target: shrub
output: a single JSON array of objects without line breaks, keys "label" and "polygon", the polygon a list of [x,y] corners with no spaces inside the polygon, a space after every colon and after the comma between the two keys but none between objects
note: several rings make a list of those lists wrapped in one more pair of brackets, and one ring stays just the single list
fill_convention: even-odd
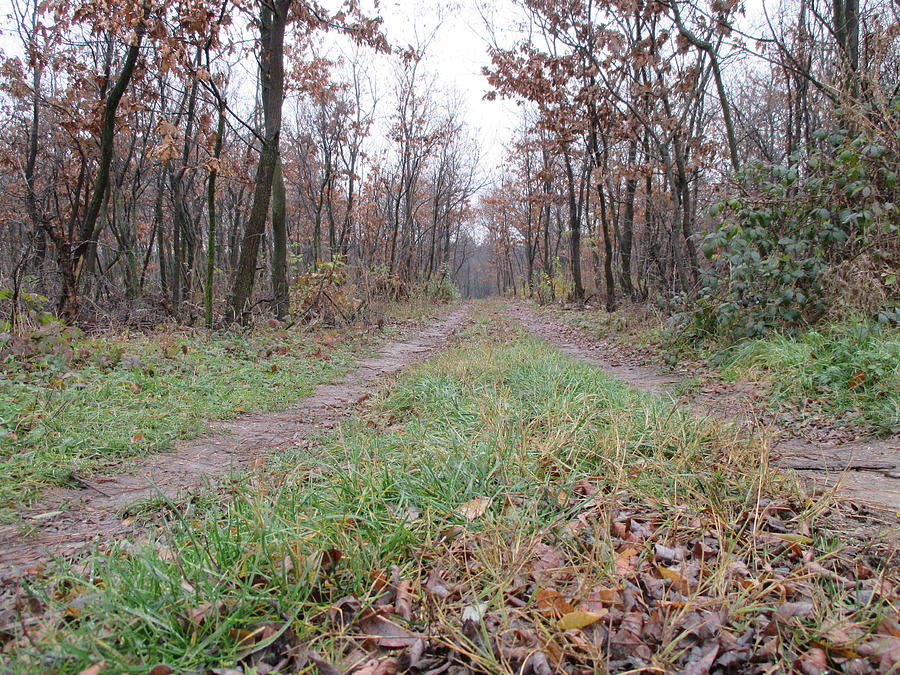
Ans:
[{"label": "shrub", "polygon": [[[895,271],[900,255],[897,196],[897,154],[890,141],[863,133],[839,130],[816,135],[826,148],[804,159],[796,155],[789,166],[758,165],[747,168],[742,177],[742,194],[726,198],[712,207],[712,215],[722,218],[720,224],[705,239],[703,250],[713,264],[703,274],[703,286],[687,311],[678,317],[682,330],[692,335],[719,335],[732,339],[763,336],[773,330],[789,330],[814,323],[849,301],[881,322],[895,322],[900,318]],[[851,287],[867,289],[850,298],[844,291]]]},{"label": "shrub", "polygon": [[347,265],[339,255],[331,262],[317,261],[316,266],[298,277],[291,290],[291,301],[292,313],[303,318],[311,318],[329,325],[352,324],[363,303],[353,295],[352,289],[347,282]]},{"label": "shrub", "polygon": [[439,275],[428,282],[426,286],[426,296],[430,299],[437,302],[450,302],[460,298],[460,292],[450,276],[446,263],[441,268]]}]

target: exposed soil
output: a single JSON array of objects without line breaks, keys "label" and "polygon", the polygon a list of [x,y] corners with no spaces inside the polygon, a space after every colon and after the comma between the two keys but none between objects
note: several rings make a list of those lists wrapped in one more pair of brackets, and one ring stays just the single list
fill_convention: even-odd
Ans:
[{"label": "exposed soil", "polygon": [[312,440],[351,414],[356,404],[368,398],[380,385],[380,380],[445,347],[471,315],[472,305],[463,304],[412,334],[384,345],[375,356],[363,360],[338,383],[319,385],[311,395],[289,409],[278,413],[248,414],[232,420],[211,425],[215,433],[177,444],[173,451],[155,455],[139,463],[132,471],[80,480],[80,488],[49,490],[37,503],[19,513],[25,525],[34,530],[24,535],[20,526],[0,526],[0,580],[17,576],[51,556],[68,556],[96,542],[126,535],[136,527],[130,518],[122,518],[128,506],[161,495],[171,498],[217,481],[255,465],[274,453],[310,444]]},{"label": "exposed soil", "polygon": [[507,310],[532,333],[548,341],[560,351],[598,366],[606,373],[641,391],[656,394],[672,393],[684,405],[697,413],[736,423],[764,436],[771,443],[770,455],[778,466],[794,470],[816,490],[837,489],[841,494],[866,507],[878,510],[877,516],[896,526],[900,510],[900,438],[855,440],[851,442],[842,442],[833,438],[825,440],[797,438],[770,421],[762,421],[757,412],[758,389],[751,383],[723,383],[714,388],[678,396],[677,388],[687,380],[685,374],[669,372],[640,352],[627,352],[611,340],[597,339],[529,308],[523,303],[511,303]]}]

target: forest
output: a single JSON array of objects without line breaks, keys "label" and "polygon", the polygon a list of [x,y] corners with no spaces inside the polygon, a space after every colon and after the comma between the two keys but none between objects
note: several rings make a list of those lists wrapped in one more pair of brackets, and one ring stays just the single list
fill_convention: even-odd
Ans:
[{"label": "forest", "polygon": [[900,189],[900,6],[890,0],[401,0],[385,5],[365,0],[2,0],[0,22],[0,673],[390,674],[900,673]]}]

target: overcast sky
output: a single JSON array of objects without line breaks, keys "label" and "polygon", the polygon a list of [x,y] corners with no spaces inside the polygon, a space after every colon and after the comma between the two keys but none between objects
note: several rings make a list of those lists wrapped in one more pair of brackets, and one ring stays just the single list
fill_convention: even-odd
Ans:
[{"label": "overcast sky", "polygon": [[430,37],[425,64],[428,71],[434,74],[438,86],[456,91],[462,98],[468,123],[480,141],[483,169],[489,171],[503,160],[504,150],[518,124],[519,114],[515,103],[501,100],[485,101],[484,96],[490,88],[481,71],[490,61],[488,54],[488,32],[484,17],[489,17],[491,28],[502,36],[514,26],[518,13],[509,0],[460,0],[452,2],[437,0],[389,0],[380,5],[379,12],[384,20],[384,31],[393,45],[418,44]]}]

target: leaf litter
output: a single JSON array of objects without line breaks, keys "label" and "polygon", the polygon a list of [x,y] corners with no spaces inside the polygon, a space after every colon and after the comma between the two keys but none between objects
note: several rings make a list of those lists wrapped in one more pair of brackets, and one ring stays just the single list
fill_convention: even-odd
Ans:
[{"label": "leaf litter", "polygon": [[[182,611],[181,628],[196,642],[220,632],[238,608],[226,596],[240,586],[252,588],[258,621],[234,625],[227,633],[235,648],[234,663],[198,671],[222,675],[311,672],[368,675],[464,673],[643,673],[894,672],[900,665],[900,625],[896,619],[900,587],[892,560],[870,560],[829,540],[816,511],[803,495],[760,474],[751,474],[727,456],[709,458],[711,469],[695,466],[703,482],[682,481],[679,494],[654,492],[643,483],[673,463],[666,455],[634,464],[642,470],[606,475],[553,468],[564,463],[565,455],[539,462],[545,484],[526,486],[513,481],[500,493],[471,492],[443,511],[402,501],[385,509],[384,527],[413,532],[407,552],[379,558],[364,538],[371,524],[351,506],[337,527],[348,549],[330,545],[311,552],[298,551],[287,566],[273,539],[268,556],[279,561],[270,572],[223,570],[222,598],[203,600]],[[276,595],[278,575],[306,589],[306,601],[290,617]],[[36,630],[49,636],[85,619],[51,614],[69,601],[48,608]],[[11,634],[3,651],[28,650],[27,637]],[[694,492],[716,479],[726,486],[705,496]],[[24,593],[20,614],[38,613],[24,604],[36,596]],[[712,444],[706,449],[727,454],[732,446]],[[57,580],[53,592],[59,601],[66,585]],[[547,442],[547,436],[532,436],[529,442]],[[475,444],[469,444],[467,457],[477,454]],[[95,672],[111,672],[97,662]]]}]

